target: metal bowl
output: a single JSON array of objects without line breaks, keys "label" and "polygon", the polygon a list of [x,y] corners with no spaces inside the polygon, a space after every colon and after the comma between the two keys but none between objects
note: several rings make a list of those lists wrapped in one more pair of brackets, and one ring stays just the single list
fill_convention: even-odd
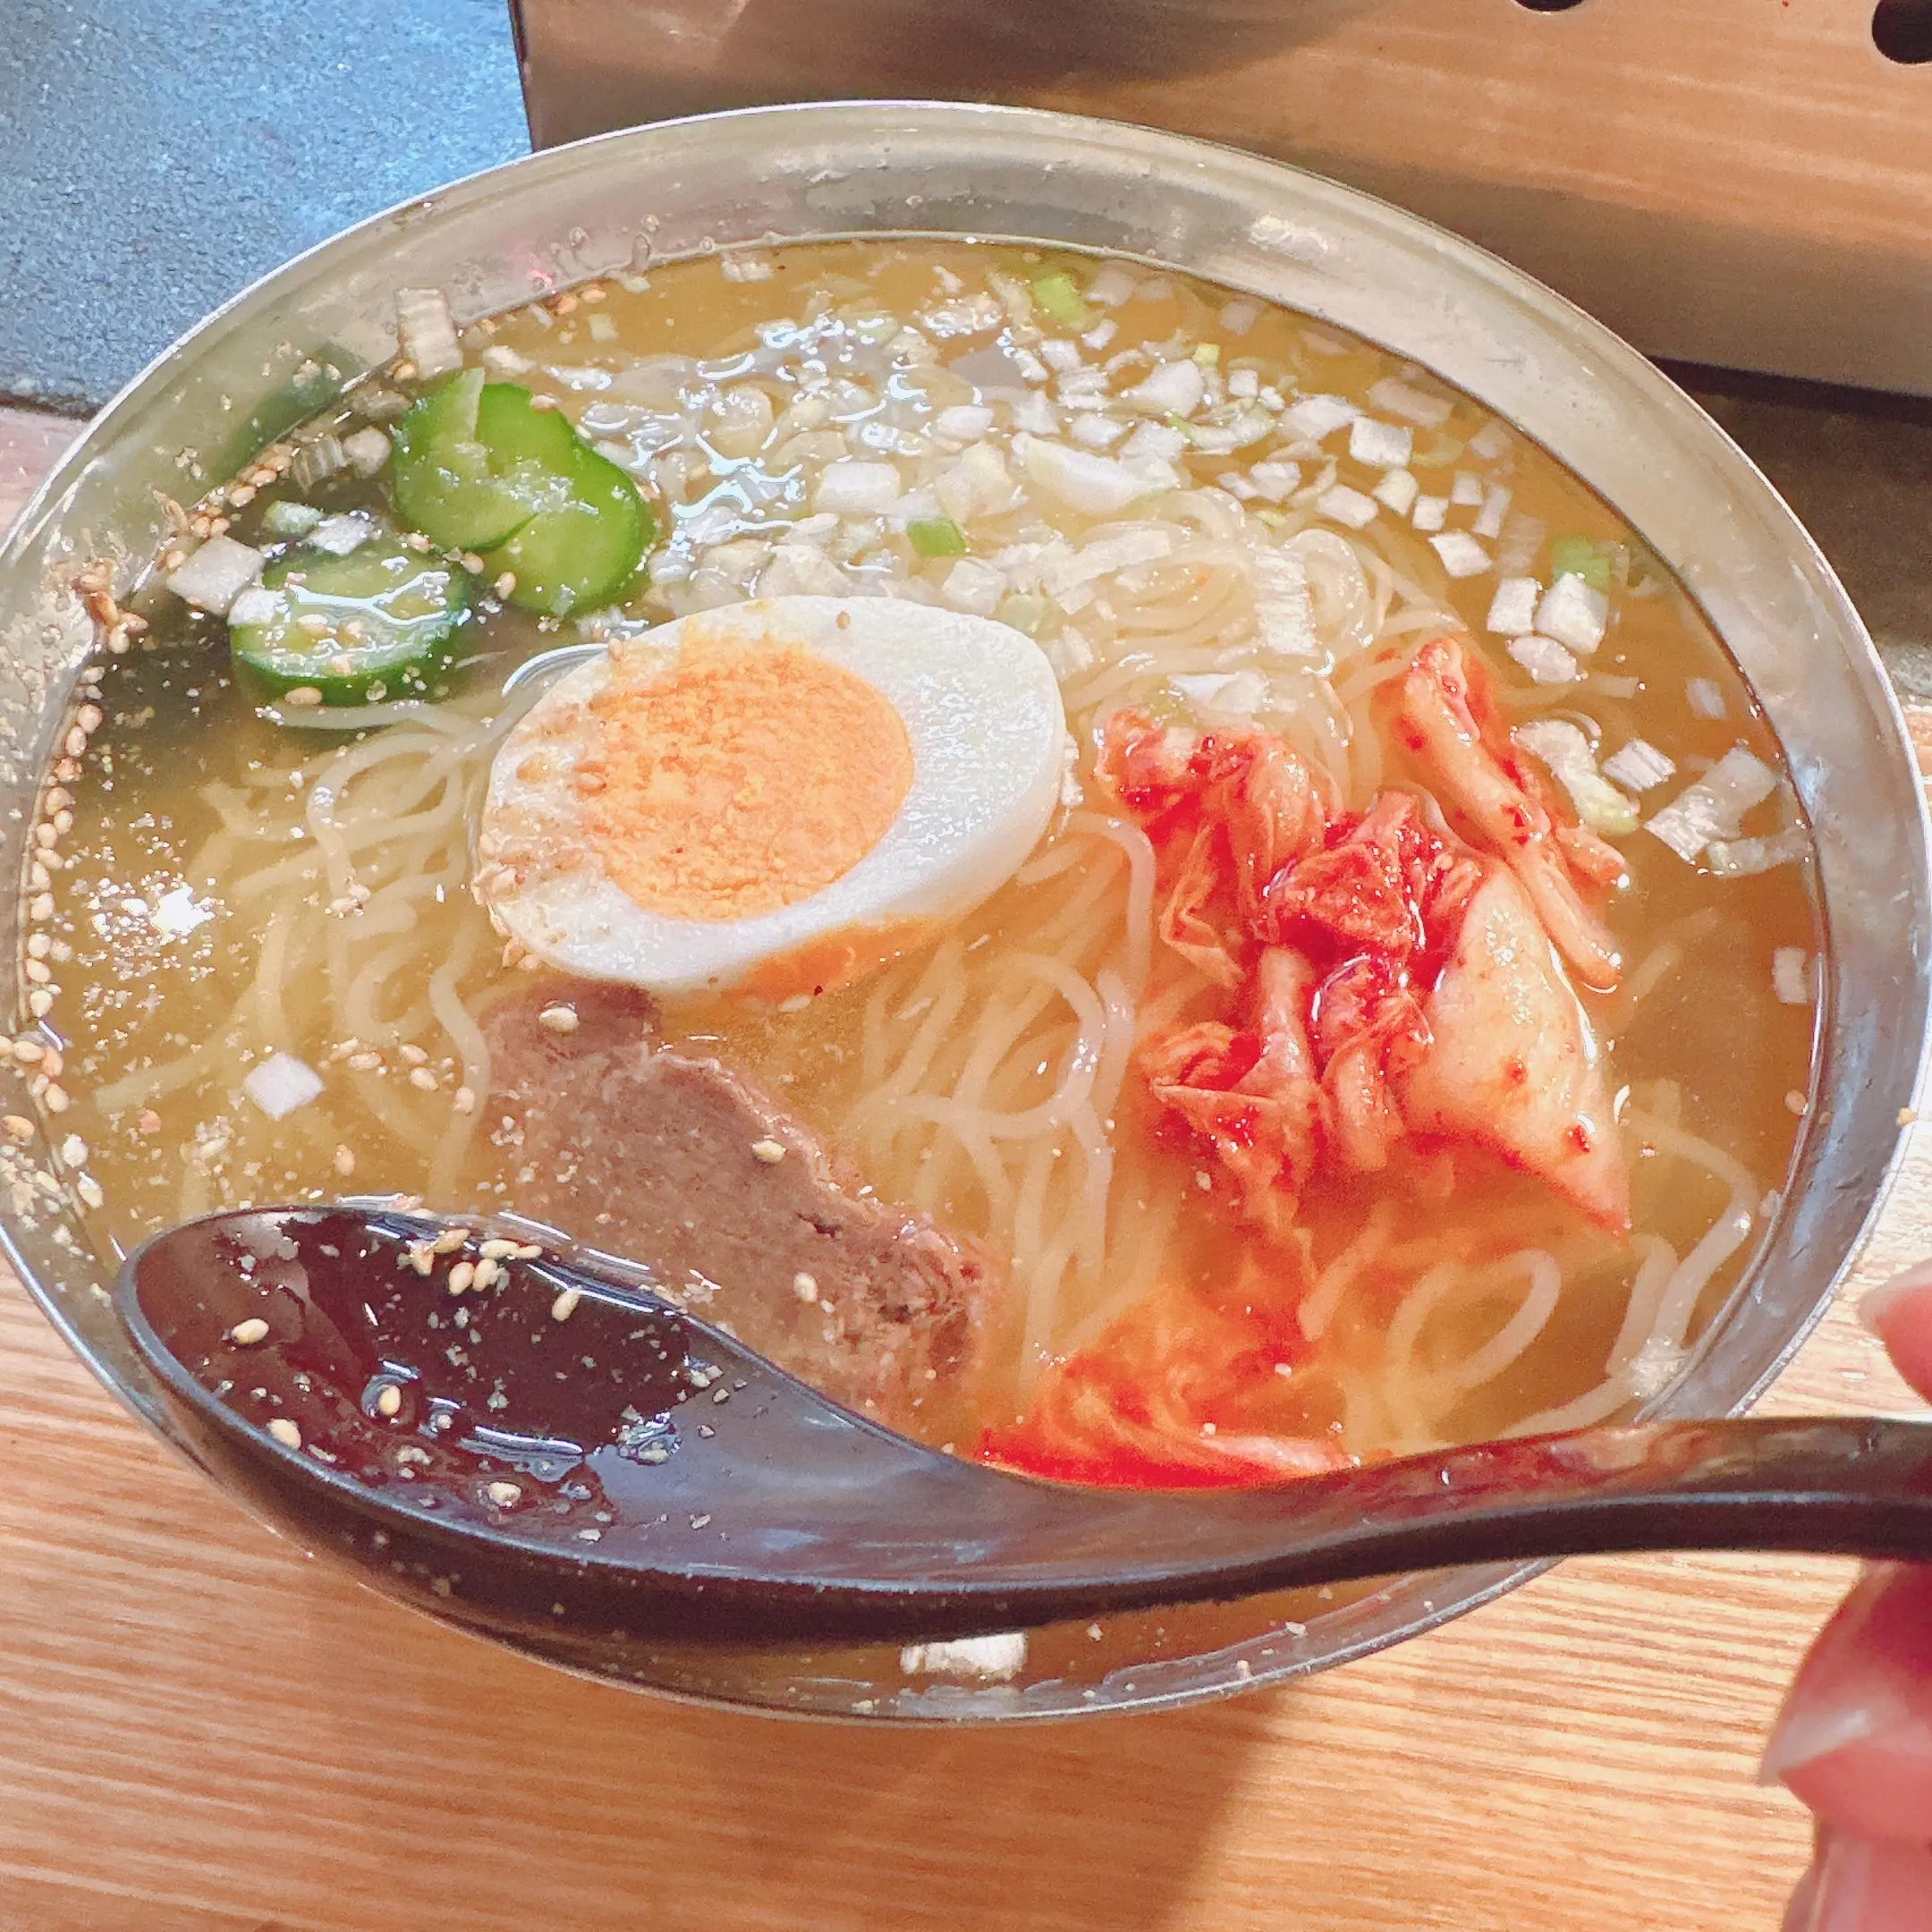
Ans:
[{"label": "metal bowl", "polygon": [[[1698,599],[1766,708],[1818,838],[1818,872],[1828,935],[1815,1100],[1783,1204],[1683,1377],[1648,1412],[1707,1416],[1743,1407],[1771,1380],[1821,1311],[1869,1224],[1901,1149],[1901,1110],[1914,1102],[1928,1014],[1928,843],[1916,769],[1893,697],[1862,625],[1818,549],[1756,469],[1696,406],[1636,352],[1551,292],[1479,250],[1365,195],[1241,153],[1130,126],[982,106],[886,103],[770,108],[654,126],[533,156],[361,225],[258,284],[169,350],[108,408],[47,482],[0,554],[0,869],[24,878],[27,826],[92,632],[70,582],[80,562],[113,556],[124,589],[157,547],[163,496],[192,497],[394,348],[394,290],[441,284],[462,320],[600,274],[741,242],[922,232],[1020,239],[1124,253],[1297,307],[1426,364],[1551,450],[1638,530]],[[908,1674],[897,1655],[577,1644],[564,1629],[521,1646],[564,1666],[675,1694],[800,1712],[910,1719],[1013,1719],[1183,1702],[1317,1671],[1415,1634],[1487,1600],[1530,1572],[1488,1570],[1403,1580],[1346,1601],[1252,1604],[1036,1635],[1018,1676],[990,1686]],[[114,1258],[97,1253],[80,1219],[11,1216],[5,1245],[38,1302],[97,1376],[148,1425],[206,1469],[218,1462],[132,1353],[100,1290]],[[304,1545],[331,1541],[284,1497],[215,1470],[250,1507]],[[452,1623],[489,1633],[456,1595],[438,1598],[386,1572],[365,1580]],[[0,1109],[31,1111],[12,1063],[0,1074]],[[10,899],[0,922],[18,958],[20,911]]]}]

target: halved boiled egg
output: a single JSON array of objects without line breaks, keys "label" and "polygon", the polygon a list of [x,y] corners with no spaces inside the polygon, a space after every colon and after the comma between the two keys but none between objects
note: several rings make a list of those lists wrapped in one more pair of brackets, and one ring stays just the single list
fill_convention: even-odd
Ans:
[{"label": "halved boiled egg", "polygon": [[609,648],[555,682],[512,731],[494,761],[479,835],[476,893],[502,932],[561,970],[671,994],[729,991],[775,1005],[828,990],[915,946],[987,898],[1021,865],[1047,824],[1057,797],[1067,734],[1057,682],[1038,647],[1018,631],[991,621],[893,599],[801,597],[767,599],[693,615]]}]

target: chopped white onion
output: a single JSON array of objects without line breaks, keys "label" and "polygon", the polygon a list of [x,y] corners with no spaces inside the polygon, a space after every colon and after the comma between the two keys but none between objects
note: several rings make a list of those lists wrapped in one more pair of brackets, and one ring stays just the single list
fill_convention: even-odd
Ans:
[{"label": "chopped white onion", "polygon": [[1394,378],[1380,379],[1368,392],[1368,401],[1377,408],[1404,421],[1429,429],[1438,428],[1448,418],[1453,408],[1452,402],[1428,394]]},{"label": "chopped white onion", "polygon": [[1250,719],[1267,704],[1270,693],[1267,677],[1254,669],[1246,669],[1233,673],[1175,674],[1167,681],[1206,723]]},{"label": "chopped white onion", "polygon": [[1442,530],[1449,504],[1447,496],[1419,496],[1411,512],[1411,521],[1414,528],[1424,532]]},{"label": "chopped white onion", "polygon": [[1138,284],[1138,277],[1117,263],[1105,264],[1096,274],[1085,291],[1085,299],[1092,303],[1109,308],[1121,306],[1131,298]]},{"label": "chopped white onion", "polygon": [[1365,416],[1358,418],[1351,424],[1349,453],[1352,460],[1374,468],[1385,470],[1406,468],[1413,453],[1413,429],[1406,425],[1392,424]]},{"label": "chopped white onion", "polygon": [[1362,530],[1374,521],[1378,513],[1378,506],[1374,498],[1346,486],[1336,485],[1325,491],[1317,500],[1317,508],[1325,515],[1352,529]]},{"label": "chopped white onion", "polygon": [[1282,419],[1296,434],[1318,443],[1355,420],[1360,412],[1357,405],[1332,394],[1303,396],[1286,410]]},{"label": "chopped white onion", "polygon": [[236,597],[260,578],[266,561],[262,552],[224,535],[209,538],[165,580],[166,588],[193,607],[216,615],[225,614]]},{"label": "chopped white onion", "polygon": [[1235,301],[1225,303],[1219,312],[1218,320],[1222,329],[1230,335],[1237,336],[1245,335],[1258,318],[1260,311],[1258,304],[1244,301]]},{"label": "chopped white onion", "polygon": [[732,250],[720,257],[720,268],[724,279],[735,283],[753,283],[770,279],[775,272],[775,265],[767,256]]},{"label": "chopped white onion", "polygon": [[328,517],[312,530],[306,540],[309,547],[339,557],[352,554],[377,535],[377,528],[373,519],[361,512],[349,512]]},{"label": "chopped white onion", "polygon": [[288,1054],[277,1052],[251,1069],[242,1082],[242,1092],[254,1105],[273,1120],[280,1120],[317,1098],[324,1090],[324,1080],[308,1063]]},{"label": "chopped white onion", "polygon": [[1780,947],[1774,951],[1772,973],[1775,996],[1781,1003],[1792,1005],[1811,1005],[1815,998],[1810,957],[1807,949],[1797,947]]},{"label": "chopped white onion", "polygon": [[1468,446],[1470,453],[1485,461],[1496,461],[1510,448],[1511,439],[1509,433],[1499,421],[1492,419],[1470,438]]},{"label": "chopped white onion", "polygon": [[1071,439],[1083,447],[1102,450],[1109,448],[1127,432],[1127,425],[1105,414],[1084,412],[1075,417],[1070,425],[1067,432]]},{"label": "chopped white onion", "polygon": [[1229,397],[1243,400],[1256,400],[1260,394],[1260,384],[1258,372],[1250,367],[1233,370],[1228,374],[1226,386]]},{"label": "chopped white onion", "polygon": [[1180,479],[1170,464],[1156,459],[1118,460],[1038,437],[1027,437],[1021,456],[1027,476],[1036,484],[1072,508],[1092,515],[1114,514],[1144,496],[1178,487]]},{"label": "chopped white onion", "polygon": [[1538,602],[1535,628],[1581,655],[1591,655],[1602,642],[1607,622],[1607,599],[1580,576],[1570,572],[1558,577]]},{"label": "chopped white onion", "polygon": [[1038,353],[1050,369],[1063,374],[1083,370],[1086,366],[1078,343],[1067,338],[1051,338],[1039,343]]},{"label": "chopped white onion", "polygon": [[988,564],[977,559],[963,558],[955,563],[941,584],[941,596],[951,607],[976,615],[991,617],[1009,586],[1004,572]]},{"label": "chopped white onion", "polygon": [[1465,532],[1452,531],[1428,538],[1445,571],[1453,579],[1465,579],[1483,573],[1492,568],[1492,559],[1480,543]]},{"label": "chopped white onion", "polygon": [[1473,532],[1479,537],[1494,539],[1500,537],[1513,494],[1509,487],[1498,485],[1489,487],[1485,494],[1480,512],[1471,525]]},{"label": "chopped white onion", "polygon": [[399,289],[396,297],[399,343],[402,356],[414,365],[419,378],[427,378],[461,368],[463,358],[447,300],[441,289]]},{"label": "chopped white onion", "polygon": [[230,626],[259,626],[278,623],[284,614],[284,600],[278,590],[266,589],[258,584],[252,585],[238,593],[230,604],[226,615]]},{"label": "chopped white onion", "polygon": [[1250,479],[1262,496],[1273,503],[1282,503],[1300,487],[1302,475],[1301,465],[1291,461],[1271,460],[1252,465],[1249,472]]},{"label": "chopped white onion", "polygon": [[1167,424],[1143,421],[1135,428],[1123,447],[1122,453],[1128,460],[1153,459],[1170,462],[1180,457],[1188,447],[1189,440],[1185,433]]},{"label": "chopped white onion", "polygon": [[1419,496],[1419,486],[1412,472],[1405,469],[1392,469],[1380,479],[1372,494],[1377,500],[1399,516],[1407,516]]},{"label": "chopped white onion", "polygon": [[1778,782],[1775,772],[1744,748],[1735,747],[1645,825],[1647,828],[1689,862],[1695,862],[1714,840],[1727,841],[1738,838],[1743,815],[1772,794]]},{"label": "chopped white onion", "polygon": [[391,449],[390,438],[382,429],[369,425],[343,439],[342,448],[350,466],[359,477],[366,479],[372,477],[381,470],[388,460]]},{"label": "chopped white onion", "polygon": [[1703,857],[1713,873],[1722,877],[1748,877],[1805,857],[1810,852],[1810,842],[1802,826],[1793,826],[1768,836],[1733,840],[1711,840]]},{"label": "chopped white onion", "polygon": [[1051,566],[1042,579],[1046,592],[1059,601],[1071,588],[1120,571],[1163,560],[1173,553],[1174,541],[1166,529],[1150,526],[1129,530],[1116,536],[1097,539]]},{"label": "chopped white onion", "polygon": [[790,595],[843,596],[851,589],[843,571],[820,550],[806,542],[781,542],[773,549],[770,559],[758,578],[756,594],[759,598]]},{"label": "chopped white onion", "polygon": [[1280,655],[1301,657],[1315,656],[1318,647],[1311,596],[1305,564],[1293,551],[1262,548],[1253,554],[1251,568],[1256,588],[1255,614],[1263,647]]},{"label": "chopped white onion", "polygon": [[1229,471],[1219,476],[1215,479],[1216,487],[1227,492],[1240,501],[1246,502],[1260,499],[1260,492],[1241,472]]},{"label": "chopped white onion", "polygon": [[278,537],[300,537],[313,530],[324,520],[325,513],[315,506],[285,499],[271,502],[262,518],[262,528],[271,535]]},{"label": "chopped white onion", "polygon": [[1694,715],[1703,719],[1715,721],[1725,716],[1727,708],[1723,690],[1715,681],[1699,677],[1688,680],[1686,685],[1686,700]]},{"label": "chopped white onion", "polygon": [[1588,737],[1577,724],[1560,718],[1538,718],[1517,726],[1512,734],[1513,741],[1546,766],[1569,794],[1581,821],[1596,832],[1613,837],[1636,830],[1640,816],[1635,802],[1599,773]]},{"label": "chopped white onion", "polygon": [[1530,633],[1513,639],[1506,648],[1510,657],[1529,673],[1533,682],[1539,684],[1556,684],[1576,682],[1584,675],[1576,659],[1563,646],[1546,637]]},{"label": "chopped white onion", "polygon": [[818,477],[813,496],[814,506],[819,511],[844,515],[878,514],[891,508],[901,496],[902,479],[895,464],[848,459],[830,462]]},{"label": "chopped white onion", "polygon": [[990,433],[994,427],[995,419],[992,408],[983,405],[957,405],[942,410],[935,419],[933,427],[937,435],[947,439],[964,443],[979,440]]},{"label": "chopped white onion", "polygon": [[1158,362],[1143,380],[1123,392],[1119,399],[1129,406],[1157,417],[1188,417],[1200,405],[1205,391],[1205,379],[1200,367],[1191,360]]},{"label": "chopped white onion", "polygon": [[1521,636],[1537,630],[1535,613],[1542,589],[1538,580],[1528,577],[1509,577],[1499,580],[1486,621],[1487,631],[1503,636]]},{"label": "chopped white onion", "polygon": [[1481,481],[1473,472],[1461,471],[1454,475],[1450,494],[1451,504],[1461,507],[1479,507],[1484,500],[1484,489]]},{"label": "chopped white onion", "polygon": [[508,345],[499,343],[487,345],[482,352],[480,360],[486,368],[497,375],[516,376],[527,373],[535,366],[530,360]]},{"label": "chopped white onion", "polygon": [[1602,764],[1604,773],[1627,790],[1640,793],[1673,777],[1677,768],[1674,761],[1642,738],[1633,738]]},{"label": "chopped white onion", "polygon": [[1013,413],[1013,427],[1016,432],[1037,436],[1051,436],[1058,434],[1059,420],[1051,402],[1044,393],[1036,391],[1028,394],[1015,403]]},{"label": "chopped white onion", "polygon": [[900,1663],[902,1674],[962,1676],[989,1680],[1004,1680],[1015,1676],[1023,1665],[1028,1646],[1025,1632],[1014,1632],[905,1646],[901,1651]]}]

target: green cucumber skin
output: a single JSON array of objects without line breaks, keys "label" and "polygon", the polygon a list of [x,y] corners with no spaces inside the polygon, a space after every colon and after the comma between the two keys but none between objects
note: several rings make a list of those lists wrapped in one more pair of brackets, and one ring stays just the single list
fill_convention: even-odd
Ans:
[{"label": "green cucumber skin", "polygon": [[[371,538],[371,545],[342,558],[297,549],[278,561],[265,575],[263,589],[284,590],[293,606],[280,624],[232,627],[231,653],[237,668],[276,695],[304,687],[316,689],[326,706],[353,706],[373,701],[377,686],[384,698],[426,694],[453,659],[455,639],[470,615],[470,586],[461,572],[394,543]],[[307,603],[314,614],[334,615],[343,604],[363,606],[354,613],[377,633],[362,643],[331,633],[311,640],[296,623]],[[428,578],[441,578],[441,608],[428,607],[399,620],[389,620],[381,601],[423,584],[426,603]],[[346,658],[353,667],[348,673],[332,672],[327,666]],[[292,572],[305,577],[302,586],[286,585]]]}]

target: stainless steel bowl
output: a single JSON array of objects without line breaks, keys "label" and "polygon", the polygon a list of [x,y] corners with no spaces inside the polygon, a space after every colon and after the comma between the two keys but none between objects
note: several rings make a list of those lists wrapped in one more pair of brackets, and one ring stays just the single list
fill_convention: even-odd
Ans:
[{"label": "stainless steel bowl", "polygon": [[[80,562],[111,555],[125,588],[157,547],[162,496],[191,497],[394,347],[394,290],[441,284],[462,320],[604,272],[747,241],[925,232],[1022,239],[1126,253],[1298,307],[1428,364],[1554,452],[1640,530],[1699,600],[1765,706],[1818,837],[1818,873],[1829,936],[1816,1099],[1789,1188],[1740,1286],[1656,1415],[1735,1411],[1762,1391],[1821,1311],[1868,1224],[1900,1152],[1900,1112],[1915,1099],[1928,1011],[1928,837],[1916,771],[1894,699],[1859,617],[1804,530],[1744,455],[1653,366],[1558,297],[1475,248],[1362,194],[1250,156],[1133,127],[985,106],[887,103],[767,108],[627,131],[532,157],[366,223],[263,280],[169,350],[105,411],[31,504],[0,556],[0,868],[23,879],[27,826],[91,631],[69,581]],[[911,1719],[1011,1719],[1182,1702],[1306,1674],[1377,1649],[1479,1605],[1529,1573],[1492,1570],[1402,1580],[1344,1604],[1255,1604],[1038,1637],[1017,1678],[988,1687],[906,1675],[896,1655],[651,1648],[582,1652],[563,1630],[536,1650],[555,1663],[674,1693],[801,1712]],[[116,1327],[100,1287],[111,1266],[78,1220],[10,1216],[7,1250],[52,1321],[134,1413],[192,1459],[203,1460]],[[12,1063],[0,1074],[0,1109],[30,1111]],[[304,1526],[259,1494],[253,1505],[301,1542]],[[462,1626],[461,1595],[419,1606]],[[19,909],[9,900],[0,922],[18,958]],[[367,1580],[408,1597],[395,1578]]]}]

